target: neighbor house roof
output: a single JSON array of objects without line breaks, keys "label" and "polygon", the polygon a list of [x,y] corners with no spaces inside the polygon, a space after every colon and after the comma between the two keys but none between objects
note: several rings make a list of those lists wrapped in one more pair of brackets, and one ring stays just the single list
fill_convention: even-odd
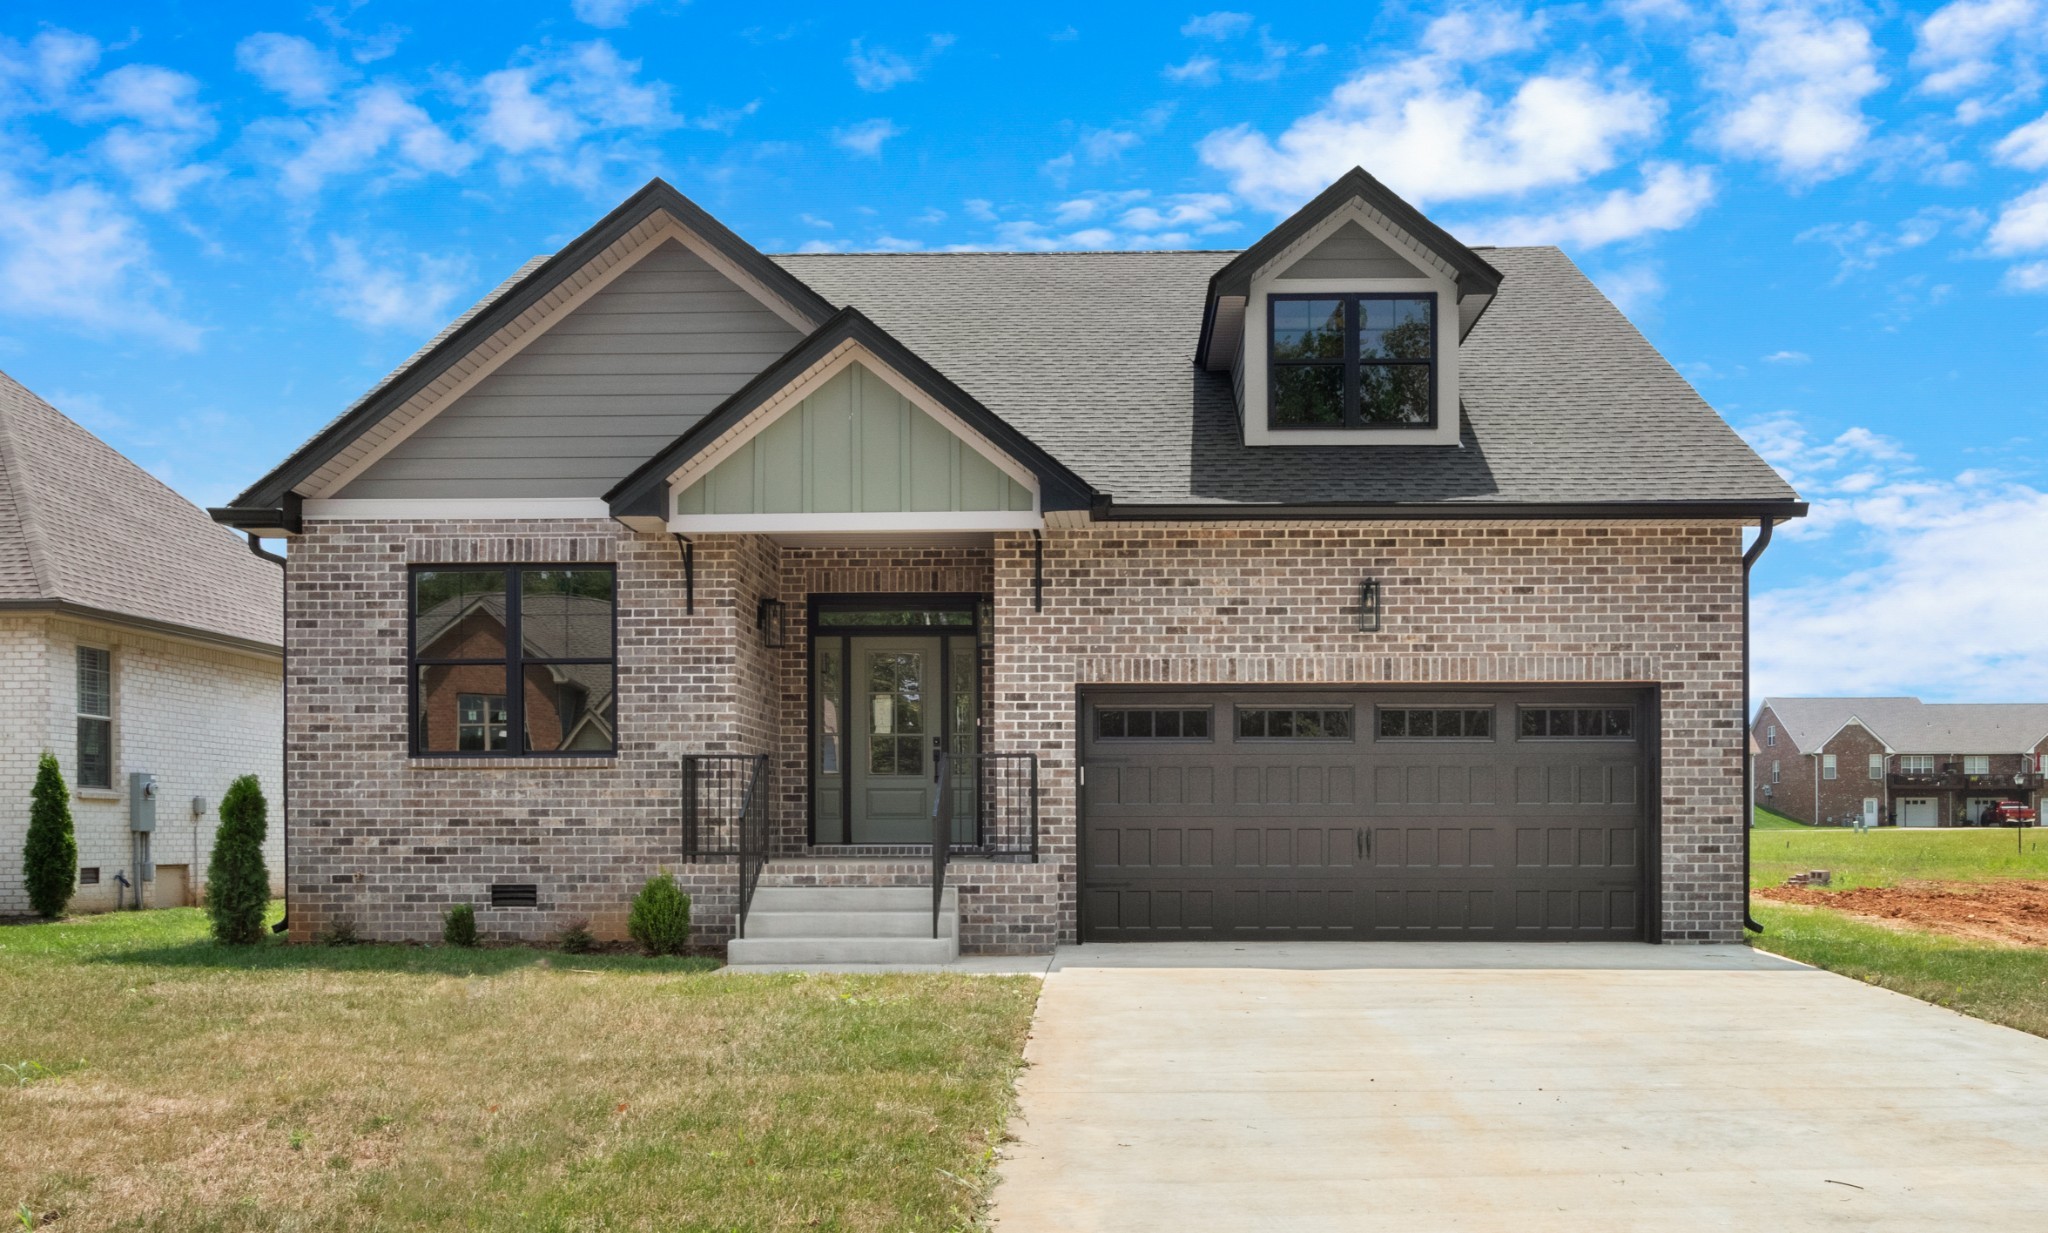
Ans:
[{"label": "neighbor house roof", "polygon": [[5,374],[0,372],[0,609],[54,609],[183,631],[233,643],[276,648],[282,641],[281,579],[278,567],[251,554],[245,543],[137,465]]},{"label": "neighbor house roof", "polygon": [[1460,350],[1463,448],[1404,446],[1245,446],[1228,374],[1204,371],[1192,362],[1211,277],[1233,255],[1217,252],[858,254],[789,255],[775,258],[829,299],[855,305],[952,381],[1122,506],[1186,506],[1242,514],[1228,506],[1445,504],[1484,507],[1542,504],[1798,502],[1795,491],[1743,441],[1558,249],[1536,247],[1489,250],[1486,255],[1503,276],[1497,297]]},{"label": "neighbor house roof", "polygon": [[1773,696],[1762,701],[1799,750],[1811,753],[1853,719],[1868,729],[1895,752],[1918,754],[1988,754],[2030,752],[2048,733],[2048,703],[1986,703],[1928,704],[1913,696],[1853,698],[1845,697],[1790,698]]}]

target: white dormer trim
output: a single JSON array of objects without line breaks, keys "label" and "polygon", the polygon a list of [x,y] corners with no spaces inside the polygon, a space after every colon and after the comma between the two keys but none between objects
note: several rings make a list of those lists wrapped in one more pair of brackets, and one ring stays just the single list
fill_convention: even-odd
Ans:
[{"label": "white dormer trim", "polygon": [[[1254,272],[1244,310],[1237,376],[1242,393],[1240,410],[1246,446],[1456,446],[1460,433],[1459,368],[1460,312],[1456,276],[1446,263],[1376,211],[1355,198],[1343,208],[1333,211]],[[1273,429],[1269,425],[1270,296],[1313,292],[1434,292],[1437,297],[1437,424],[1429,428],[1336,429]],[[1360,226],[1418,266],[1419,277],[1342,280],[1281,278],[1280,274],[1342,227],[1352,224]]]}]

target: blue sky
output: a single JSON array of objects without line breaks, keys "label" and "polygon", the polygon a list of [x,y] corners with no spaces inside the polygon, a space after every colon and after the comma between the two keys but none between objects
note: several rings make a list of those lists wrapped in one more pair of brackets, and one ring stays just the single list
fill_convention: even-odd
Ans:
[{"label": "blue sky", "polygon": [[1241,247],[1351,164],[1362,164],[1468,242],[1561,244],[1720,411],[1801,487],[1816,516],[1787,530],[1759,568],[1757,688],[1762,692],[1917,692],[1931,699],[2048,698],[2048,495],[2048,94],[2048,0],[1973,0],[1900,6],[1628,0],[1543,9],[1483,5],[1208,9],[1183,5],[777,7],[672,0],[406,5],[372,2],[297,9],[247,3],[13,7],[0,30],[0,365],[202,505],[237,492],[518,263],[575,235],[652,174],[665,176],[761,248]]}]

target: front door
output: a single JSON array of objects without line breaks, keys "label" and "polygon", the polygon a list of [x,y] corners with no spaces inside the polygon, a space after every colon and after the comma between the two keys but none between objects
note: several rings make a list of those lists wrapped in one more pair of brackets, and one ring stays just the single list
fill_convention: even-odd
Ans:
[{"label": "front door", "polygon": [[891,605],[850,598],[820,606],[813,624],[813,736],[812,769],[813,841],[820,844],[927,845],[931,842],[937,753],[942,747],[951,754],[954,842],[971,845],[976,838],[974,754],[979,750],[979,642],[973,603]]}]

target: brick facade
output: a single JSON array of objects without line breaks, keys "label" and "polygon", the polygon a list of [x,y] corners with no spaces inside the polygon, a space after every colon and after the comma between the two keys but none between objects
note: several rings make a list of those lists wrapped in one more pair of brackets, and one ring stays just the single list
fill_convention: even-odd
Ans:
[{"label": "brick facade", "polygon": [[[98,884],[80,886],[71,903],[74,911],[113,909],[119,872],[134,880],[135,853],[129,824],[129,773],[150,772],[158,779],[157,824],[150,853],[162,876],[143,886],[145,905],[176,906],[198,902],[211,853],[219,802],[233,778],[256,773],[270,800],[272,825],[265,853],[277,888],[282,891],[283,838],[281,833],[282,739],[281,662],[279,658],[133,630],[129,627],[68,617],[21,615],[0,619],[0,793],[0,915],[29,911],[19,860],[38,757],[46,750],[55,753],[73,791],[71,804],[81,869],[99,870]],[[78,785],[76,662],[81,645],[109,650],[113,691],[113,776],[110,790]],[[193,815],[192,798],[203,798],[204,813]]]},{"label": "brick facade", "polygon": [[[716,945],[732,934],[732,865],[684,863],[679,824],[678,762],[686,752],[770,753],[777,854],[803,853],[808,804],[806,597],[827,591],[992,593],[995,645],[986,653],[985,748],[1035,751],[1041,760],[1042,863],[961,862],[963,942],[969,951],[1040,951],[1075,934],[1074,712],[1079,687],[1111,683],[1616,683],[1659,686],[1662,702],[1662,906],[1666,940],[1733,941],[1741,934],[1740,530],[1734,525],[1481,524],[1247,528],[1098,524],[1044,533],[1045,607],[1034,607],[1032,536],[999,534],[992,549],[920,547],[802,548],[737,534],[696,537],[695,612],[687,610],[678,544],[599,521],[505,524],[312,523],[292,551],[292,922],[300,938],[345,919],[368,936],[431,939],[448,904],[475,901],[487,936],[538,938],[577,916],[616,937],[633,889],[658,867],[672,867],[695,895],[699,939]],[[475,763],[407,754],[405,580],[408,563],[602,561],[619,564],[619,748],[616,758]],[[774,878],[921,882],[924,862],[841,857],[773,866]],[[760,598],[786,603],[788,644],[766,648],[754,622]],[[487,907],[494,881],[537,882],[540,910]],[[1378,577],[1386,615],[1378,633],[1357,630],[1358,583]]]},{"label": "brick facade", "polygon": [[[1969,825],[1964,811],[1969,800],[1984,798],[2019,799],[2038,808],[2045,802],[2035,771],[2048,756],[2048,738],[2038,744],[2031,755],[2005,753],[1987,754],[1987,775],[1968,787],[1905,786],[1891,782],[1901,754],[1930,754],[1937,769],[1964,766],[1965,754],[1914,750],[1888,751],[1883,742],[1860,723],[1849,723],[1827,735],[1815,750],[1800,750],[1771,707],[1761,707],[1751,730],[1758,744],[1753,803],[1808,825],[1846,825],[1862,815],[1866,798],[1877,798],[1880,826],[1900,823],[1900,799],[1931,799],[1935,804],[1937,826]],[[1869,776],[1869,757],[1882,754],[1886,774],[1875,780]],[[1836,759],[1836,779],[1826,779],[1822,759],[1831,753]],[[2028,774],[2028,783],[2015,784],[2015,776]],[[1774,763],[1779,771],[1777,782],[1771,780]]]}]

